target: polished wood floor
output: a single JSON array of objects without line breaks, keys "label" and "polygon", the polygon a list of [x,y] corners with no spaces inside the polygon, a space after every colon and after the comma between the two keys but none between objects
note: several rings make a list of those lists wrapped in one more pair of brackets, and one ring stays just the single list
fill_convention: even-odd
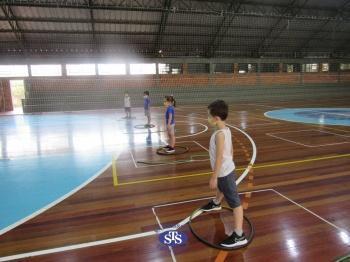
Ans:
[{"label": "polished wood floor", "polygon": [[[280,101],[272,104],[260,103],[243,103],[231,105],[228,123],[245,131],[253,138],[257,147],[257,158],[253,169],[239,187],[246,214],[255,227],[255,238],[247,248],[229,252],[213,249],[198,241],[191,233],[187,224],[179,229],[189,237],[186,245],[175,247],[171,251],[160,243],[157,236],[153,236],[23,259],[27,261],[175,261],[251,261],[331,261],[350,252],[350,127],[338,126],[319,126],[274,120],[264,117],[265,112],[276,108],[307,107],[350,107],[348,98],[323,101]],[[203,131],[206,124],[206,106],[180,106],[177,110],[177,127],[178,143],[191,149],[184,155],[162,157],[155,154],[155,148],[145,147],[150,141],[144,141],[144,145],[131,146],[122,150],[117,160],[119,186],[113,186],[112,167],[84,188],[67,199],[31,220],[0,236],[0,257],[129,235],[159,229],[155,214],[163,227],[173,226],[186,217],[194,210],[205,203],[214,193],[208,186],[210,168],[207,160],[207,151],[211,130],[193,136],[189,135]],[[238,168],[238,177],[247,166],[252,156],[252,147],[246,136],[233,128],[234,159]],[[217,226],[215,221],[208,220],[207,228],[210,233]],[[153,165],[138,163],[136,161],[153,162]],[[159,131],[159,140],[164,138],[164,133]],[[157,113],[162,114],[162,109],[156,109]],[[129,132],[144,132],[134,129]]]}]

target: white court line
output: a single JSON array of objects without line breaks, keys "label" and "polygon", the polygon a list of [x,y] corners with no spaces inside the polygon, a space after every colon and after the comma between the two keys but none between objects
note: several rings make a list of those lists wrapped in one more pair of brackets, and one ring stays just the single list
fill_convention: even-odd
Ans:
[{"label": "white court line", "polygon": [[[277,134],[302,132],[311,131],[322,133],[328,133],[333,134],[333,133],[329,132],[312,129],[309,129],[307,130],[290,131],[284,132],[266,133],[266,135],[272,137],[282,140],[292,143],[307,147],[312,148],[316,148],[320,147],[338,145],[343,144],[350,143],[350,141],[346,141],[342,142],[332,143],[316,145],[310,145],[304,144],[300,142],[296,142],[296,141],[284,138],[281,137],[276,135]],[[334,133],[335,136],[336,134]],[[339,136],[341,136],[340,134]]]},{"label": "white court line", "polygon": [[246,105],[251,105],[264,107],[275,108],[281,109],[285,107],[272,106],[260,104],[248,103],[243,103]]},{"label": "white court line", "polygon": [[[178,229],[187,223],[188,223],[190,217],[188,217],[172,227],[168,228],[164,228],[163,229],[161,225],[161,230],[155,230],[134,234],[119,237],[108,239],[89,242],[61,247],[54,248],[43,250],[36,251],[25,253],[14,255],[4,257],[0,257],[0,262],[14,260],[44,255],[70,251],[84,248],[97,246],[114,243],[140,238],[156,235],[160,234],[167,231],[173,231]],[[193,215],[195,217],[201,214],[204,211],[200,211]],[[161,222],[156,218],[159,223]]]},{"label": "white court line", "polygon": [[296,144],[306,147],[312,147],[308,145],[307,145],[297,142],[287,139],[283,138],[267,133],[266,134],[266,135],[271,137],[279,139],[285,141]]},{"label": "white court line", "polygon": [[[163,227],[156,213],[154,208],[152,206],[152,211],[160,228],[162,231],[163,229]],[[176,258],[172,248],[173,247],[169,246],[168,247],[170,251],[171,255],[173,261],[176,262]]]},{"label": "white court line", "polygon": [[292,133],[304,132],[311,131],[319,131],[316,129],[303,129],[301,130],[285,131],[280,132],[268,133],[271,134],[277,134]]},{"label": "white court line", "polygon": [[[165,203],[167,204],[162,204],[154,206],[153,207],[153,208],[157,208],[169,206],[181,204],[193,202],[204,200],[211,199],[215,198],[212,196],[210,197],[206,197],[193,199],[189,200],[175,202]],[[239,194],[254,193],[263,192],[273,190],[271,189],[260,189],[262,190],[258,190],[250,191],[240,192]]]},{"label": "white court line", "polygon": [[[98,172],[93,176],[88,179],[83,183],[76,187],[66,194],[47,205],[31,214],[24,218],[8,226],[1,230],[0,231],[0,235],[1,235],[9,231],[35,217],[61,202],[69,197],[87,185],[94,180],[104,172],[111,166],[111,162],[110,162],[106,165]],[[118,156],[114,157],[117,158]]]},{"label": "white court line", "polygon": [[[307,208],[300,204],[294,201],[273,188],[269,188],[269,189],[256,190],[252,191],[240,192],[239,195],[245,194],[248,193],[257,193],[269,191],[272,191],[283,198],[306,211],[319,219],[333,227],[342,232],[345,232],[349,234],[346,230],[323,218]],[[153,209],[170,206],[176,205],[193,202],[209,199],[213,199],[215,197],[203,197],[205,198],[200,198],[184,201],[173,202],[154,206]]]},{"label": "white court line", "polygon": [[209,150],[198,142],[196,141],[192,141],[202,148],[208,152],[209,152]]},{"label": "white court line", "polygon": [[319,219],[333,227],[342,232],[347,232],[345,233],[350,234],[347,230],[343,229],[327,220],[318,215],[312,211],[298,203],[289,198],[278,191],[274,189],[270,189],[273,191],[277,194],[294,204],[311,214]]},{"label": "white court line", "polygon": [[[346,137],[350,137],[350,135],[343,135],[328,131],[321,130],[315,129],[305,129],[301,130],[287,131],[280,132],[268,133],[271,134],[276,134],[291,133],[302,132],[313,131],[323,133],[327,133],[332,134],[337,136]],[[345,132],[347,131],[342,131]]]},{"label": "white court line", "polygon": [[138,166],[136,162],[132,152],[130,148],[129,151],[129,152],[132,158],[132,160],[134,164],[135,168],[138,168]]}]

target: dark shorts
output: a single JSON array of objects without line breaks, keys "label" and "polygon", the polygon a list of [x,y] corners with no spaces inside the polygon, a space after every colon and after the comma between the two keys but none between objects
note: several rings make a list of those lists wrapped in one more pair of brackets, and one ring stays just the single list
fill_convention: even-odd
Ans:
[{"label": "dark shorts", "polygon": [[131,110],[131,107],[125,107],[125,112],[129,112],[130,114]]},{"label": "dark shorts", "polygon": [[235,175],[234,171],[228,175],[224,177],[219,177],[218,180],[218,189],[223,193],[225,198],[227,202],[231,208],[235,208],[241,205],[240,197],[239,197],[235,180]]},{"label": "dark shorts", "polygon": [[144,112],[146,117],[150,117],[150,109],[144,109]]}]

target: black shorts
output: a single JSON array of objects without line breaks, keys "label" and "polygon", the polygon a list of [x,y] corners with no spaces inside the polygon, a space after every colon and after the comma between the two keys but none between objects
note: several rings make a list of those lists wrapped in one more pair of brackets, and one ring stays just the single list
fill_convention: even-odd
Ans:
[{"label": "black shorts", "polygon": [[131,107],[125,107],[125,112],[130,113],[131,113]]},{"label": "black shorts", "polygon": [[226,200],[230,207],[233,208],[239,207],[241,204],[240,198],[238,194],[237,188],[235,180],[235,174],[233,170],[230,174],[224,177],[218,177],[218,189],[223,193]]}]

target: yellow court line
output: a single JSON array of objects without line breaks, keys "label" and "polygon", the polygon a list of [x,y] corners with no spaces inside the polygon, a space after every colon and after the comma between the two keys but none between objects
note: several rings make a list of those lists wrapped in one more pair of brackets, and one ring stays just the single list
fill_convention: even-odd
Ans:
[{"label": "yellow court line", "polygon": [[[325,160],[341,158],[350,157],[350,154],[343,154],[339,155],[335,155],[322,157],[306,159],[302,160],[290,161],[262,165],[258,165],[252,166],[253,169],[257,169],[264,168],[280,166],[291,165],[295,164],[311,162]],[[116,186],[120,186],[137,184],[154,182],[170,180],[194,177],[212,174],[212,172],[206,172],[204,173],[200,173],[170,177],[164,177],[152,179],[133,181],[114,184]],[[237,168],[236,171],[242,171],[246,169],[247,168]]]},{"label": "yellow court line", "polygon": [[112,159],[112,168],[113,182],[114,186],[118,186],[118,179],[117,175],[116,160],[114,156]]}]

